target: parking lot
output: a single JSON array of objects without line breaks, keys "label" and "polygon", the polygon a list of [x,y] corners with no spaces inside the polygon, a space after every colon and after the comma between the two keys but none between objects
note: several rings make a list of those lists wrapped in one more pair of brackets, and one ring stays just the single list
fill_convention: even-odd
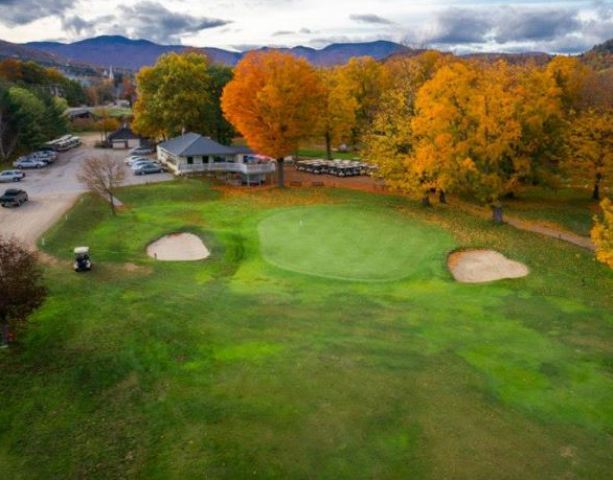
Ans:
[{"label": "parking lot", "polygon": [[[125,158],[128,154],[128,150],[108,150],[94,149],[93,144],[99,135],[89,135],[82,136],[83,145],[75,149],[60,153],[58,159],[51,165],[42,169],[26,169],[26,177],[19,183],[0,183],[0,192],[10,188],[17,188],[25,190],[30,200],[18,208],[0,208],[0,234],[7,236],[14,236],[23,241],[30,247],[34,248],[38,238],[58,219],[65,213],[85,190],[83,186],[77,181],[77,174],[84,159],[90,156],[104,154],[109,154],[121,159]],[[172,179],[172,175],[166,173],[149,175],[136,176],[126,166],[126,175],[124,184],[128,185],[166,181]]]}]

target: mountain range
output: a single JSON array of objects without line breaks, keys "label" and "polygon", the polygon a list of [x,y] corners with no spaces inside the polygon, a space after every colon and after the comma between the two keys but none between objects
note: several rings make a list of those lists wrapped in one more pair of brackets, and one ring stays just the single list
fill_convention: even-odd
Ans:
[{"label": "mountain range", "polygon": [[[121,36],[104,35],[71,43],[50,42],[34,42],[18,44],[0,40],[0,59],[9,57],[30,60],[48,66],[55,66],[79,75],[88,75],[98,69],[107,68],[112,65],[114,69],[135,71],[144,66],[154,64],[160,55],[170,52],[179,52],[189,49],[204,52],[213,62],[234,66],[246,53],[210,47],[193,47],[182,45],[162,45],[146,40],[134,40]],[[299,46],[291,48],[263,47],[257,50],[274,50],[288,52],[306,59],[314,65],[327,66],[346,63],[350,58],[358,56],[370,56],[376,59],[384,59],[394,55],[413,54],[420,52],[400,44],[382,40],[373,42],[355,43],[335,43],[321,49]],[[552,56],[546,53],[525,52],[521,53],[481,53],[469,54],[468,57],[479,57],[491,60],[503,58],[513,63],[522,63],[529,60],[539,64],[546,63]],[[607,67],[611,65],[612,39],[582,54],[582,58],[598,57],[598,62],[603,64]]]},{"label": "mountain range", "polygon": [[[35,50],[53,56],[57,59],[63,59],[67,62],[78,62],[102,66],[112,66],[136,70],[146,65],[152,65],[160,55],[170,52],[179,52],[188,49],[203,51],[212,61],[233,66],[244,56],[244,52],[232,51],[209,47],[200,48],[181,45],[162,45],[146,40],[134,40],[121,36],[100,36],[72,43],[48,42],[32,42],[16,46],[31,50]],[[306,59],[316,65],[325,66],[344,63],[351,57],[368,55],[378,59],[386,58],[392,54],[409,51],[408,47],[390,41],[375,41],[364,43],[352,43],[332,44],[320,50],[302,46],[290,48],[275,48],[275,50],[286,51]],[[269,50],[267,46],[260,50]]]}]

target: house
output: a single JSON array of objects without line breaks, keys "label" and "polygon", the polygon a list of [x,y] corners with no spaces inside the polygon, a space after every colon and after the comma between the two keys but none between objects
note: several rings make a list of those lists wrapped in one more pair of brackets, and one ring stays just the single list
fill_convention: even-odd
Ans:
[{"label": "house", "polygon": [[218,172],[225,173],[228,179],[234,178],[245,184],[253,184],[264,183],[269,175],[274,175],[276,164],[267,157],[256,155],[246,146],[226,146],[218,143],[210,138],[194,133],[187,133],[161,143],[157,147],[157,156],[159,161],[164,164],[176,175],[181,175],[198,172]]},{"label": "house", "polygon": [[142,145],[144,139],[138,135],[133,132],[126,124],[117,130],[109,134],[107,138],[107,141],[112,148],[123,148],[127,149],[130,148],[134,148]]},{"label": "house", "polygon": [[69,118],[70,121],[79,120],[96,120],[98,117],[90,108],[86,107],[72,107],[74,108],[69,108],[65,111],[65,115]]}]

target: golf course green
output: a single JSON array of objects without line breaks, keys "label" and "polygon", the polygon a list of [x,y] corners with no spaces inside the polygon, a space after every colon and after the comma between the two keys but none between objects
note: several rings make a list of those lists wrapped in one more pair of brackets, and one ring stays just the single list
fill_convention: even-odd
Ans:
[{"label": "golf course green", "polygon": [[441,228],[416,222],[410,223],[398,214],[382,210],[344,206],[317,206],[288,209],[271,215],[263,220],[258,227],[261,249],[264,258],[272,264],[289,271],[342,280],[367,281],[384,281],[397,280],[415,273],[432,272],[445,263],[447,253],[453,246],[452,237]]},{"label": "golf course green", "polygon": [[[13,347],[0,351],[0,477],[13,480],[60,479],[404,479],[610,479],[613,424],[612,390],[613,273],[587,251],[550,238],[492,223],[444,206],[427,209],[405,198],[336,189],[221,189],[197,179],[180,179],[169,183],[122,188],[117,194],[124,206],[115,218],[105,203],[87,195],[45,235],[45,279],[50,294]],[[529,266],[530,276],[481,284],[456,283],[445,266],[446,253],[456,248],[490,248]],[[201,238],[211,254],[207,259],[190,262],[156,261],[145,252],[151,242],[173,232],[190,232]],[[90,273],[75,274],[70,266],[73,246],[89,245],[95,266]]]}]

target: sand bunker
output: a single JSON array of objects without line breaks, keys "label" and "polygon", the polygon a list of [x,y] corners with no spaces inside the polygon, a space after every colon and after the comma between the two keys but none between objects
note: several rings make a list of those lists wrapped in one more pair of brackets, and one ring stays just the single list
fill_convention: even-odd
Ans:
[{"label": "sand bunker", "polygon": [[177,233],[167,235],[152,243],[147,248],[147,254],[155,259],[165,261],[191,261],[200,260],[209,257],[210,253],[199,237],[190,233]]},{"label": "sand bunker", "polygon": [[455,252],[449,255],[448,262],[448,266],[456,281],[466,283],[478,283],[510,278],[519,278],[528,275],[529,271],[527,266],[519,262],[508,259],[502,254],[492,250],[470,250]]}]

